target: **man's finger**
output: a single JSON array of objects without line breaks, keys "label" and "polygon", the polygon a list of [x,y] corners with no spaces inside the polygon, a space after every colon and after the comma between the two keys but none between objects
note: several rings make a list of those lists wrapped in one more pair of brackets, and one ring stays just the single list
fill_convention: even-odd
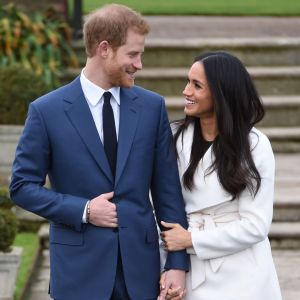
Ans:
[{"label": "man's finger", "polygon": [[[170,287],[170,283],[165,282],[165,285],[163,289],[161,289],[160,293],[159,300],[165,300],[167,295],[167,293]],[[167,278],[167,273],[166,276]]]},{"label": "man's finger", "polygon": [[165,287],[165,282],[166,272],[164,272],[161,274],[160,283],[160,289],[164,289]]},{"label": "man's finger", "polygon": [[165,289],[161,290],[159,298],[159,300],[165,300],[166,298],[167,291],[168,290]]},{"label": "man's finger", "polygon": [[114,194],[113,190],[112,192],[101,194],[100,197],[101,198],[108,200],[113,198]]}]

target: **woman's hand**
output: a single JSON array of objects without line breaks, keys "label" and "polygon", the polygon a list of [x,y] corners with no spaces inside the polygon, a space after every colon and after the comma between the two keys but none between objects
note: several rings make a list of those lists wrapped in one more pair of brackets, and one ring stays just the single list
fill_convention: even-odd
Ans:
[{"label": "woman's hand", "polygon": [[164,246],[165,250],[170,251],[177,251],[192,247],[192,244],[191,233],[189,232],[185,229],[179,224],[173,223],[169,223],[162,221],[161,222],[162,226],[168,229],[168,230],[161,232],[161,237],[164,243]]},{"label": "woman's hand", "polygon": [[[159,300],[183,300],[186,293],[186,289],[182,289],[180,286],[176,288],[168,288],[167,293],[163,298],[159,297]],[[160,284],[160,288],[161,290],[166,288],[165,284],[166,280],[167,272],[169,271],[163,271],[165,272],[161,273]]]}]

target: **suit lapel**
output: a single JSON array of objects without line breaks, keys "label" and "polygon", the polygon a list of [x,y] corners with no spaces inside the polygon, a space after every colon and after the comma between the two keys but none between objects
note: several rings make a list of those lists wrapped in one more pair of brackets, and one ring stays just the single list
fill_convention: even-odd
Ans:
[{"label": "suit lapel", "polygon": [[140,107],[135,100],[136,100],[137,96],[132,90],[128,89],[121,88],[120,95],[120,121],[118,142],[117,165],[116,171],[115,186],[116,186],[124,170],[127,159],[131,149],[139,118],[140,114]]},{"label": "suit lapel", "polygon": [[96,128],[94,121],[87,103],[82,90],[79,77],[77,77],[70,85],[70,92],[67,97],[64,98],[65,104],[65,111],[70,121],[75,128],[88,149],[88,150],[109,180],[113,181],[113,179],[110,167],[104,151],[104,148]]}]

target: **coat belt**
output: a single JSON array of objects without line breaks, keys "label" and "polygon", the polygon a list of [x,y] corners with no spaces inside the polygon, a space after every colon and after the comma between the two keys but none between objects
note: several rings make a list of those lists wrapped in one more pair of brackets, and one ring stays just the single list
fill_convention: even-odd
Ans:
[{"label": "coat belt", "polygon": [[[195,232],[205,230],[211,230],[217,227],[223,223],[227,223],[238,219],[241,217],[237,211],[232,212],[227,212],[215,214],[214,212],[210,213],[198,212],[192,213],[188,215],[189,225],[188,231]],[[205,266],[205,262],[208,261],[211,268],[215,274],[220,268],[224,260],[224,256],[207,260],[205,260],[198,258],[194,248],[188,248],[186,253],[190,254],[191,269],[192,289],[196,288],[205,282],[206,276]]]}]

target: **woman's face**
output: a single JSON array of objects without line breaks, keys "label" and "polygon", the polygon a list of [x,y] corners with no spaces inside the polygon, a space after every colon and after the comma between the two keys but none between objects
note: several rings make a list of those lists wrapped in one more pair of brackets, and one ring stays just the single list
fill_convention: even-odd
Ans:
[{"label": "woman's face", "polygon": [[186,115],[191,116],[202,118],[202,119],[207,118],[215,118],[214,103],[210,89],[207,82],[203,64],[202,62],[195,62],[191,67],[188,74],[188,82],[183,92],[186,99],[185,107],[184,111]]}]

